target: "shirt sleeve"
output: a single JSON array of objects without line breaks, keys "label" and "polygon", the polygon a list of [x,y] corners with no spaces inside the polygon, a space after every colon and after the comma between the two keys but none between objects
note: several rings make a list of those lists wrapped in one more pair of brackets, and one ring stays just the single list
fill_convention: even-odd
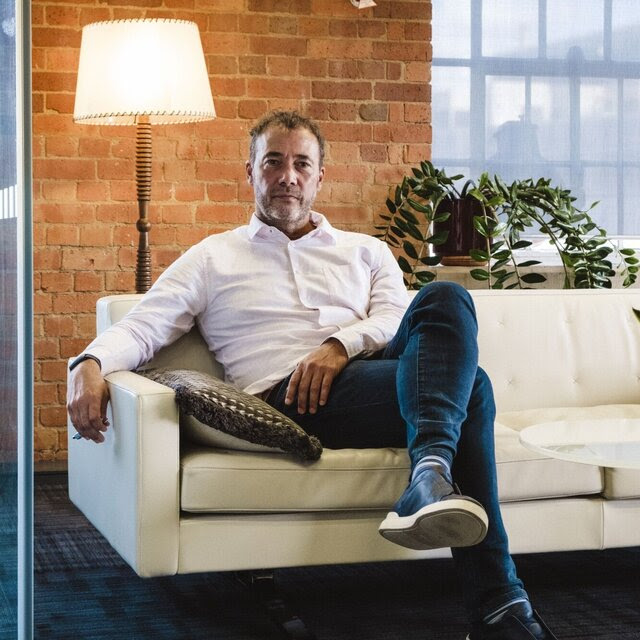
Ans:
[{"label": "shirt sleeve", "polygon": [[385,347],[396,333],[410,301],[408,293],[404,285],[402,272],[388,245],[379,241],[379,259],[371,274],[371,293],[368,317],[338,331],[329,337],[336,339],[342,343],[350,359],[357,357],[365,357]]},{"label": "shirt sleeve", "polygon": [[204,263],[206,257],[205,252],[199,244],[190,249],[167,268],[136,306],[121,320],[97,336],[83,352],[97,357],[101,363],[101,371],[103,375],[120,370],[134,370],[150,360],[159,349],[170,344],[193,327],[196,318],[206,306],[208,294],[208,280]]}]

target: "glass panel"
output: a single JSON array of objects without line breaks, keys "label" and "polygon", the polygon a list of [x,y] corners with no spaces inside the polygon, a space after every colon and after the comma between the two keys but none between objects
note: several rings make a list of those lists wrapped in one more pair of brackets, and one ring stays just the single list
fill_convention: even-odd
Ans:
[{"label": "glass panel", "polygon": [[603,0],[564,0],[560,1],[547,2],[547,55],[551,58],[567,58],[602,59],[604,44],[603,30],[604,20],[604,11]]},{"label": "glass panel", "polygon": [[[531,119],[535,126],[540,157],[545,161],[569,161],[570,157],[570,105],[569,83],[566,78],[544,77],[546,78],[532,78],[531,85]],[[548,170],[545,175],[550,178]]]},{"label": "glass panel", "polygon": [[624,211],[625,215],[623,234],[630,235],[640,236],[640,204],[637,193],[632,186],[640,184],[640,168],[634,167],[625,169],[624,178],[624,182],[627,187],[624,193]]},{"label": "glass panel", "polygon": [[613,3],[612,12],[612,27],[613,31],[612,44],[612,56],[614,60],[636,61],[640,61],[640,39],[638,35],[640,28],[640,2],[637,0],[617,0]]},{"label": "glass panel", "polygon": [[460,158],[464,159],[470,156],[470,71],[466,68],[433,66],[432,73],[433,96],[432,103],[432,119],[433,135],[432,154],[433,158],[451,159]]},{"label": "glass panel", "polygon": [[605,228],[609,234],[618,234],[617,205],[617,172],[615,168],[603,167],[590,167],[584,170],[584,187],[583,196],[576,204],[581,207],[587,207],[596,201],[600,202],[590,213],[597,223]]},{"label": "glass panel", "polygon": [[623,100],[624,108],[624,117],[623,154],[625,162],[631,161],[636,162],[640,161],[640,80],[634,79],[624,81],[624,96]]},{"label": "glass panel", "polygon": [[617,161],[617,81],[613,79],[589,79],[583,81],[580,94],[580,115],[581,131],[580,142],[581,146],[580,155],[583,160],[592,161]]},{"label": "glass panel", "polygon": [[528,165],[535,150],[534,131],[531,123],[525,121],[525,78],[489,76],[486,79],[486,132],[485,143],[487,163],[487,170],[491,173],[497,173],[508,182],[518,177],[525,177],[526,171],[523,165]]},{"label": "glass panel", "polygon": [[0,638],[15,638],[17,633],[17,408],[17,209],[16,203],[17,187],[16,159],[17,155],[16,134],[16,67],[15,6],[12,0],[0,0],[0,159],[0,266]]},{"label": "glass panel", "polygon": [[433,58],[470,58],[470,0],[433,0],[432,9],[433,14],[432,29]]},{"label": "glass panel", "polygon": [[538,53],[538,0],[484,0],[482,7],[482,55],[493,57],[516,57],[520,58],[537,57]]}]

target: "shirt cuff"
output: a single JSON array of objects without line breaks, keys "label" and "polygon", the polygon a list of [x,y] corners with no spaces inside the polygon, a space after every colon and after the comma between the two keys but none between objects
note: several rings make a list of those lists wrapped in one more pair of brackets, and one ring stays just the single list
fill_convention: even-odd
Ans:
[{"label": "shirt cuff", "polygon": [[363,337],[359,332],[345,328],[330,336],[327,340],[331,338],[338,340],[344,347],[350,361],[361,354],[364,350],[364,342]]}]

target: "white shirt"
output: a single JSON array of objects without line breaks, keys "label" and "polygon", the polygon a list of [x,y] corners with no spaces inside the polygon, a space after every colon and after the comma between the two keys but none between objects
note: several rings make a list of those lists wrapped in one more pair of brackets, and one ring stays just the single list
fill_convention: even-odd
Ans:
[{"label": "white shirt", "polygon": [[196,323],[210,350],[224,367],[226,380],[249,393],[258,394],[285,378],[294,370],[298,362],[331,337],[343,343],[349,358],[366,355],[384,347],[395,334],[409,301],[400,270],[387,244],[368,235],[337,230],[320,214],[312,212],[312,221],[317,228],[298,239],[291,240],[276,228],[265,224],[253,215],[249,224],[205,239],[187,251],[166,270],[138,304],[126,317],[98,336],[85,351],[101,359],[103,376],[115,370],[133,370],[150,360],[156,351],[174,341]]}]

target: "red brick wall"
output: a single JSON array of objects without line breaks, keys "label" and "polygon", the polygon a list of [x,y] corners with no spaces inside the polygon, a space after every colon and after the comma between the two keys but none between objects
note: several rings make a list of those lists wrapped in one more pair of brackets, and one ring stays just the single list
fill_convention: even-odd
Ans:
[{"label": "red brick wall", "polygon": [[35,441],[38,461],[66,459],[65,379],[67,358],[80,352],[95,334],[95,301],[104,294],[133,291],[137,213],[134,178],[134,127],[102,127],[74,124],[72,114],[82,25],[99,20],[146,17],[193,19],[200,27],[218,118],[208,123],[153,127],[153,185],[150,211],[154,277],[190,245],[210,234],[245,223],[252,209],[252,193],[244,177],[248,130],[255,119],[271,108],[294,108],[319,120],[328,140],[326,181],[317,205],[339,227],[371,232],[374,216],[383,209],[389,185],[395,183],[411,164],[430,155],[430,0],[378,0],[377,8],[358,11],[346,0],[137,0],[133,6],[123,0],[33,0],[33,99],[34,111],[36,424]]}]

